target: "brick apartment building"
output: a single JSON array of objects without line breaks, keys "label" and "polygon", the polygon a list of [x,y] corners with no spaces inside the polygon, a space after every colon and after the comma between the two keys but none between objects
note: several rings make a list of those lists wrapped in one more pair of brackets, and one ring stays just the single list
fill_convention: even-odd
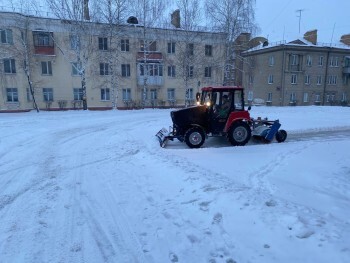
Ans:
[{"label": "brick apartment building", "polygon": [[287,43],[285,42],[271,44],[265,43],[242,53],[244,78],[242,85],[246,88],[246,97],[250,103],[254,103],[278,106],[325,105],[347,105],[349,100],[350,92],[350,39],[349,35],[345,35],[338,44],[323,44],[317,43],[317,30],[306,32],[304,37]]}]

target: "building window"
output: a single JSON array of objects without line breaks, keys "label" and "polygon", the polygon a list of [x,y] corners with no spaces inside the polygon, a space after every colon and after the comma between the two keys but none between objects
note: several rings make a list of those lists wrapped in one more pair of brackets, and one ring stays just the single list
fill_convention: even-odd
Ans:
[{"label": "building window", "polygon": [[320,56],[319,59],[318,64],[319,66],[323,66],[324,57],[322,56]]},{"label": "building window", "polygon": [[101,88],[101,100],[104,101],[109,101],[110,99],[110,89],[108,88]]},{"label": "building window", "polygon": [[176,67],[172,65],[173,66],[168,66],[168,76],[171,77],[176,77]]},{"label": "building window", "polygon": [[52,75],[52,68],[51,61],[42,61],[41,64],[42,71],[42,75]]},{"label": "building window", "polygon": [[303,96],[303,102],[305,103],[309,102],[309,94],[308,93],[304,93]]},{"label": "building window", "polygon": [[72,74],[73,76],[77,76],[80,75],[81,71],[81,64],[76,62],[71,63],[72,65]]},{"label": "building window", "polygon": [[322,83],[322,76],[318,75],[317,78],[317,85],[321,85]]},{"label": "building window", "polygon": [[108,50],[108,39],[105,37],[99,37],[98,40],[99,50],[104,50],[104,51]]},{"label": "building window", "polygon": [[148,99],[148,88],[145,89],[143,88],[140,95],[141,95],[141,100],[143,101]]},{"label": "building window", "polygon": [[295,54],[292,54],[291,57],[291,65],[298,65],[299,63],[299,56]]},{"label": "building window", "polygon": [[194,67],[192,66],[186,66],[186,70],[187,76],[188,78],[192,78],[194,75]]},{"label": "building window", "polygon": [[247,97],[248,101],[253,101],[253,91],[248,91],[248,99]]},{"label": "building window", "polygon": [[176,43],[174,42],[168,42],[168,53],[171,54],[175,54],[175,47]]},{"label": "building window", "polygon": [[310,75],[305,75],[305,83],[306,85],[310,85]]},{"label": "building window", "polygon": [[148,76],[163,76],[163,66],[162,64],[154,63],[148,63],[146,64],[140,64],[140,68],[139,66],[140,72],[140,76],[144,76],[145,74]]},{"label": "building window", "polygon": [[73,96],[74,100],[83,100],[83,89],[81,88],[74,88],[73,91]]},{"label": "building window", "polygon": [[34,42],[34,46],[40,46],[53,47],[54,45],[53,38],[53,34],[54,33],[50,32],[34,31],[33,34]]},{"label": "building window", "polygon": [[267,101],[267,102],[271,103],[272,101],[272,92],[270,92],[269,94],[268,92]]},{"label": "building window", "polygon": [[121,39],[121,51],[128,52],[129,52],[129,39]]},{"label": "building window", "polygon": [[130,64],[122,64],[121,67],[122,73],[122,77],[129,77],[131,76],[130,69]]},{"label": "building window", "polygon": [[270,56],[269,59],[269,66],[274,66],[275,65],[275,61],[274,56]]},{"label": "building window", "polygon": [[321,101],[320,100],[320,96],[321,95],[317,94],[315,96],[315,101],[316,103],[320,103]]},{"label": "building window", "polygon": [[208,56],[212,56],[212,45],[205,45],[205,55]]},{"label": "building window", "polygon": [[327,84],[330,85],[336,85],[337,83],[337,76],[333,75],[329,76],[328,75],[328,79]]},{"label": "building window", "polygon": [[346,102],[347,100],[347,95],[344,91],[342,94],[341,102]]},{"label": "building window", "polygon": [[253,84],[254,79],[252,75],[249,75],[248,79],[249,83],[249,84]]},{"label": "building window", "polygon": [[171,88],[172,89],[168,89],[167,92],[167,99],[171,101],[174,101],[175,99],[175,89]]},{"label": "building window", "polygon": [[151,95],[150,99],[153,100],[157,100],[157,90],[155,89],[151,89],[150,92],[150,97]]},{"label": "building window", "polygon": [[292,74],[291,77],[291,84],[297,84],[297,74]]},{"label": "building window", "polygon": [[307,66],[312,66],[312,59],[310,55],[307,55],[307,57],[306,62]]},{"label": "building window", "polygon": [[290,95],[290,101],[291,103],[295,103],[296,101],[296,93],[294,92],[293,91]]},{"label": "building window", "polygon": [[16,72],[16,70],[15,59],[5,59],[3,60],[4,64],[4,72],[10,74],[15,74]]},{"label": "building window", "polygon": [[211,78],[212,76],[212,68],[210,67],[205,67],[205,77],[207,78]]},{"label": "building window", "polygon": [[18,92],[17,88],[6,88],[7,102],[18,102]]},{"label": "building window", "polygon": [[340,58],[331,56],[330,58],[329,65],[332,67],[339,67],[339,59]]},{"label": "building window", "polygon": [[268,84],[273,84],[273,76],[271,73],[268,78]]},{"label": "building window", "polygon": [[43,88],[43,100],[46,102],[53,101],[53,89],[51,88]]},{"label": "building window", "polygon": [[188,88],[187,90],[186,88],[186,99],[188,100],[192,100],[193,98],[193,89],[192,88]]},{"label": "building window", "polygon": [[100,75],[109,75],[109,64],[107,63],[100,63]]},{"label": "building window", "polygon": [[123,88],[125,89],[122,89],[122,97],[123,101],[130,101],[131,99],[131,89],[127,88]]},{"label": "building window", "polygon": [[0,29],[0,36],[1,40],[0,38],[2,44],[13,44],[13,39],[12,30],[10,29]]},{"label": "building window", "polygon": [[72,50],[78,50],[80,47],[80,39],[78,35],[70,35],[70,45]]},{"label": "building window", "polygon": [[187,47],[187,54],[191,56],[192,55],[194,55],[194,44],[192,43],[188,44],[187,43],[186,49]]}]

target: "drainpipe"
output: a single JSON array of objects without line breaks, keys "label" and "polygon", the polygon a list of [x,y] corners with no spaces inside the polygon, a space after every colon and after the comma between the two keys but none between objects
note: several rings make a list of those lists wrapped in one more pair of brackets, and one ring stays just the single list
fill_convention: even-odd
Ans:
[{"label": "drainpipe", "polygon": [[325,77],[323,88],[323,92],[322,105],[323,106],[325,105],[325,101],[326,89],[327,84],[328,72],[328,66],[329,58],[331,47],[328,47],[327,50],[326,62]]},{"label": "drainpipe", "polygon": [[282,101],[280,102],[280,106],[284,106],[285,92],[285,62],[285,46],[283,43],[283,49],[282,66],[281,83],[281,92]]}]

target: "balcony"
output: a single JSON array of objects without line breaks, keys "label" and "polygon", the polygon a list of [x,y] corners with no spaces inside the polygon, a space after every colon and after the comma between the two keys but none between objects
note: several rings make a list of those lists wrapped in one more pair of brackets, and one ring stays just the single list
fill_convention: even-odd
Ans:
[{"label": "balcony", "polygon": [[139,62],[145,62],[150,63],[154,62],[155,63],[159,63],[163,60],[163,56],[161,52],[139,52],[138,51],[136,60]]},{"label": "balcony", "polygon": [[350,74],[350,67],[349,66],[347,67],[343,67],[343,74]]},{"label": "balcony", "polygon": [[52,47],[48,46],[35,46],[34,49],[34,53],[37,55],[55,55],[55,51],[53,45]]},{"label": "balcony", "polygon": [[34,50],[34,54],[39,55],[55,55],[54,45],[53,32],[37,31],[33,31]]},{"label": "balcony", "polygon": [[[148,76],[146,77],[147,85],[154,86],[161,86],[165,83],[164,82],[163,76]],[[143,86],[144,84],[144,76],[138,76],[138,84],[139,86]]]}]

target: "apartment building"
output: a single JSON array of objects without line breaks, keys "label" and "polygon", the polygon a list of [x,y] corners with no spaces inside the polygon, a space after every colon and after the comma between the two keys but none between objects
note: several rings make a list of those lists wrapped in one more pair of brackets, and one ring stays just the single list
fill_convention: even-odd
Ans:
[{"label": "apartment building", "polygon": [[25,15],[11,12],[0,12],[0,112],[23,111],[35,108],[57,110],[86,108],[91,109],[122,109],[144,107],[174,107],[194,104],[195,94],[202,85],[221,85],[224,77],[224,59],[226,34],[222,33],[187,31],[179,29],[147,28],[137,25],[126,24],[117,26],[100,23],[70,21]]},{"label": "apartment building", "polygon": [[[244,60],[243,70],[244,74],[243,84],[246,89],[246,97],[250,103],[278,106],[327,105],[347,105],[349,100],[350,92],[350,45],[349,41],[343,41],[335,45],[317,43],[317,30],[306,32],[304,37],[287,43],[285,42],[270,44],[265,43],[242,53]],[[348,39],[343,35],[342,40]]]}]

